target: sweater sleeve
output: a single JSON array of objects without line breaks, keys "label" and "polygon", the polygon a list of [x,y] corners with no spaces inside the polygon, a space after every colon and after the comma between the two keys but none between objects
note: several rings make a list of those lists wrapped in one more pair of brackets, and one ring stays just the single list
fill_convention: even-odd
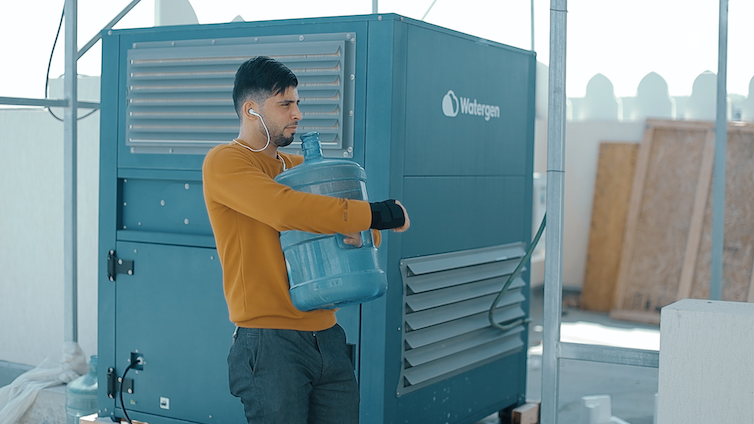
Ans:
[{"label": "sweater sleeve", "polygon": [[315,233],[352,233],[369,229],[371,221],[371,212],[369,203],[365,201],[337,198],[321,195],[299,192],[276,182],[264,169],[265,164],[252,156],[238,150],[229,148],[216,148],[208,153],[203,166],[204,191],[208,201],[217,203],[270,226],[278,231],[297,230]]}]

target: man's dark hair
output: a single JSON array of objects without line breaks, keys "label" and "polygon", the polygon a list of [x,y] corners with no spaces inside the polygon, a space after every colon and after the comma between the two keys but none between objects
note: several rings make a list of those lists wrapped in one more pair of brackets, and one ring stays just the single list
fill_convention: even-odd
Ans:
[{"label": "man's dark hair", "polygon": [[290,69],[280,62],[266,56],[258,56],[243,63],[236,72],[233,91],[233,101],[236,112],[240,118],[243,114],[241,107],[245,101],[251,99],[259,103],[286,90],[290,87],[297,87],[298,79]]}]

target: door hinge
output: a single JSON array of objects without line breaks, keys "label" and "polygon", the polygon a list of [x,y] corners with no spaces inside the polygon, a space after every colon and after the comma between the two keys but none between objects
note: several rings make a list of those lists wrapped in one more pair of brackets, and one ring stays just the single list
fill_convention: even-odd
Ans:
[{"label": "door hinge", "polygon": [[107,373],[107,396],[111,399],[115,397],[116,391],[116,382],[117,376],[115,372],[114,368],[110,367]]},{"label": "door hinge", "polygon": [[[112,399],[120,391],[121,383],[122,378],[117,376],[117,374],[114,368],[110,367],[107,372],[107,396]],[[134,384],[133,379],[126,378],[122,382],[123,391],[130,394],[133,393]]]},{"label": "door hinge", "polygon": [[108,263],[108,277],[110,281],[116,281],[116,274],[121,274],[134,275],[134,260],[125,260],[117,258],[115,250],[110,250],[107,257]]}]

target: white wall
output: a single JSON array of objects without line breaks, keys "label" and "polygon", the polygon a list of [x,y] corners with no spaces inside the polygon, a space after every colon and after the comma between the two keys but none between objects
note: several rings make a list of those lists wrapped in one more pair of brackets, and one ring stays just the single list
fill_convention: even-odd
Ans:
[{"label": "white wall", "polygon": [[[0,233],[0,351],[0,361],[36,366],[49,355],[58,352],[64,340],[63,265],[63,123],[56,120],[46,111],[35,108],[0,109]],[[78,123],[78,297],[78,341],[87,356],[97,354],[97,263],[98,251],[99,123],[100,115],[98,111]],[[155,0],[155,26],[193,24],[199,23],[189,0]],[[100,77],[79,76],[79,100],[100,102]],[[50,80],[49,98],[63,98],[63,78]],[[53,112],[62,118],[63,110],[53,108]],[[79,117],[90,111],[80,110]]]},{"label": "white wall", "polygon": [[[0,219],[0,336],[0,360],[35,366],[49,355],[58,352],[64,340],[63,261],[63,125],[42,109],[0,109]],[[98,217],[99,133],[99,111],[79,122],[78,159],[79,207],[79,266],[78,273],[79,295],[79,341],[86,355],[97,354],[97,285],[96,281]],[[96,89],[96,93],[84,97],[99,98],[99,78],[80,78],[81,93]]]},{"label": "white wall", "polygon": [[594,190],[600,142],[641,142],[644,130],[644,122],[570,122],[566,128],[566,150],[563,241],[563,286],[581,289],[584,279]]},{"label": "white wall", "polygon": [[[574,290],[583,287],[593,198],[600,142],[641,142],[644,130],[644,122],[597,121],[599,122],[568,122],[566,126],[566,142],[563,241],[563,285]],[[547,128],[545,122],[538,120],[536,127],[535,172],[546,172],[546,158]],[[537,265],[533,263],[532,285],[541,285],[543,274],[537,269]],[[539,222],[533,224],[538,227]]]}]

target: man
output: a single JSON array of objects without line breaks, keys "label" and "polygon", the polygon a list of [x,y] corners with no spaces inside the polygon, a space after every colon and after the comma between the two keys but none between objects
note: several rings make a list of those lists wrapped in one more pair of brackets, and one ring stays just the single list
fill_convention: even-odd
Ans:
[{"label": "man", "polygon": [[400,232],[409,229],[409,220],[405,208],[395,200],[371,203],[298,192],[275,182],[274,177],[286,169],[303,163],[303,157],[278,152],[278,148],[289,145],[293,140],[301,116],[296,76],[281,63],[267,57],[257,57],[242,64],[235,77],[233,100],[240,122],[239,136],[230,143],[215,147],[208,153],[203,166],[204,195],[222,266],[224,290],[231,320],[237,325],[228,359],[230,391],[242,400],[248,423],[357,423],[359,400],[358,388],[346,347],[344,330],[337,324],[333,310],[298,311],[291,303],[285,262],[279,239],[279,231],[296,230],[327,234],[340,233],[346,235],[346,242],[357,246],[361,244],[360,232],[369,229],[389,229]]}]

